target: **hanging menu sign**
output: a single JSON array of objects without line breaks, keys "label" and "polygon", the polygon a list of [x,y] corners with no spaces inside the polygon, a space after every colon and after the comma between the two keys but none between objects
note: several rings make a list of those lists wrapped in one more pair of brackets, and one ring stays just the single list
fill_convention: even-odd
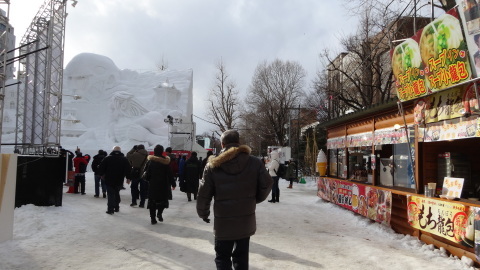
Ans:
[{"label": "hanging menu sign", "polygon": [[375,130],[374,137],[374,145],[395,144],[406,143],[407,139],[406,132],[404,128],[397,129],[393,129],[389,128],[390,129],[383,129]]},{"label": "hanging menu sign", "polygon": [[327,149],[332,149],[345,148],[346,144],[346,137],[344,136],[340,137],[339,137],[327,139]]},{"label": "hanging menu sign", "polygon": [[476,137],[480,137],[480,119],[476,116],[472,116],[468,118],[458,118],[435,123],[427,124],[425,128],[420,129],[420,138],[425,142],[431,142],[438,141],[459,139]]},{"label": "hanging menu sign", "polygon": [[471,79],[471,71],[467,47],[463,37],[463,34],[456,10],[452,9],[447,13],[442,15],[419,31],[412,37],[401,43],[393,49],[391,54],[393,72],[396,79],[396,85],[398,98],[402,101],[406,101],[424,96]]},{"label": "hanging menu sign", "polygon": [[373,137],[372,132],[367,132],[365,133],[358,134],[352,135],[348,135],[347,137],[347,141],[348,147],[355,147],[368,146],[372,146],[373,141]]}]

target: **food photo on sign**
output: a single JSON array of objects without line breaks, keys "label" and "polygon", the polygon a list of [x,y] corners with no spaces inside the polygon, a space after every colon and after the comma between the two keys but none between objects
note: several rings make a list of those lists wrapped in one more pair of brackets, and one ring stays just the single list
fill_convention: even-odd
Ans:
[{"label": "food photo on sign", "polygon": [[440,90],[467,80],[471,78],[470,71],[470,65],[468,59],[467,46],[464,40],[461,25],[456,10],[452,9],[447,13],[442,15],[426,26],[423,29],[419,44],[421,53],[422,60],[426,66],[427,87],[434,91]]}]

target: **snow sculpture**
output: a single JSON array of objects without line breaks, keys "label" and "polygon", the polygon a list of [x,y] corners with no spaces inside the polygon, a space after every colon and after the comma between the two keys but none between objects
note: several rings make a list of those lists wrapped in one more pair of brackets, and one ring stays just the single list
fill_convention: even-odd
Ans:
[{"label": "snow sculpture", "polygon": [[168,128],[163,121],[159,122],[158,119],[163,119],[161,114],[154,111],[150,112],[140,104],[140,102],[130,93],[122,91],[114,93],[110,101],[111,119],[109,126],[111,139],[116,143],[131,139],[140,142],[147,142],[150,147],[160,142],[165,140],[168,133]]},{"label": "snow sculpture", "polygon": [[[184,119],[186,124],[191,127],[192,102],[193,76],[192,70],[177,71],[169,70],[158,72],[145,72],[141,73],[130,70],[120,70],[109,57],[89,53],[83,53],[74,57],[68,64],[64,72],[63,102],[62,107],[63,112],[76,112],[64,117],[71,123],[62,125],[62,135],[61,142],[62,146],[68,149],[74,149],[78,146],[86,153],[94,153],[100,149],[110,149],[114,145],[119,145],[124,149],[130,149],[133,145],[143,143],[147,148],[151,148],[158,143],[169,147],[169,136],[174,128],[163,122],[167,115]],[[75,100],[74,95],[82,97]]]}]

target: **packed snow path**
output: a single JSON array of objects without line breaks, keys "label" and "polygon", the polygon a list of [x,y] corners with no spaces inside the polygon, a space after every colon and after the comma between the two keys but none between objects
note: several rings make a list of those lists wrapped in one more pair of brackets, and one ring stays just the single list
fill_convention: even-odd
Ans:
[{"label": "packed snow path", "polygon": [[[212,228],[214,223],[204,223],[196,214],[195,201],[188,202],[185,194],[176,189],[173,193],[174,198],[164,213],[164,221],[151,226],[148,209],[128,206],[131,202],[129,186],[121,192],[120,212],[110,215],[106,214],[106,199],[94,197],[93,173],[87,173],[87,184],[86,195],[64,193],[62,207],[39,207],[28,205],[15,209],[14,240],[0,243],[0,269],[164,269],[215,269]],[[323,201],[316,196],[316,186],[313,179],[307,179],[307,184],[294,184],[293,189],[286,189],[288,181],[280,180],[280,203],[263,202],[257,206],[257,233],[251,237],[250,252],[250,269],[343,269],[433,269],[473,269],[471,261],[446,256],[444,252],[424,244],[413,237],[396,234],[390,229],[331,204]]]}]

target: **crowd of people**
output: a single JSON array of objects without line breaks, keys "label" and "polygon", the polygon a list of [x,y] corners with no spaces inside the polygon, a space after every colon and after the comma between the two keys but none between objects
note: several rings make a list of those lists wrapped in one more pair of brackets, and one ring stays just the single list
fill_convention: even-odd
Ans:
[{"label": "crowd of people", "polygon": [[[292,184],[295,178],[295,163],[291,159],[285,175],[279,175],[280,160],[277,152],[273,150],[267,162],[252,156],[250,147],[240,144],[239,133],[233,129],[223,132],[221,139],[222,149],[218,155],[214,155],[212,151],[208,151],[205,159],[199,158],[197,152],[191,152],[189,158],[185,155],[177,156],[173,152],[171,147],[155,146],[152,153],[148,152],[143,144],[135,145],[124,155],[120,146],[114,146],[110,153],[100,149],[93,159],[91,166],[94,173],[95,189],[94,197],[99,198],[101,189],[103,198],[107,198],[107,214],[112,215],[120,210],[120,192],[124,187],[125,182],[130,185],[131,207],[145,208],[149,209],[151,224],[163,221],[163,211],[169,207],[169,202],[172,198],[172,192],[177,186],[177,179],[181,191],[185,193],[187,201],[196,200],[197,215],[204,221],[210,223],[210,211],[212,200],[215,200],[214,217],[215,250],[216,254],[215,262],[218,269],[242,269],[248,269],[249,240],[256,230],[255,208],[257,204],[265,200],[271,192],[271,203],[279,203],[280,192],[278,184],[280,176],[291,182],[288,188],[292,188]],[[67,150],[61,149],[63,155],[69,160],[68,170],[74,172],[73,193],[85,195],[85,172],[91,158],[88,154],[83,155],[78,147],[74,154]]]}]

